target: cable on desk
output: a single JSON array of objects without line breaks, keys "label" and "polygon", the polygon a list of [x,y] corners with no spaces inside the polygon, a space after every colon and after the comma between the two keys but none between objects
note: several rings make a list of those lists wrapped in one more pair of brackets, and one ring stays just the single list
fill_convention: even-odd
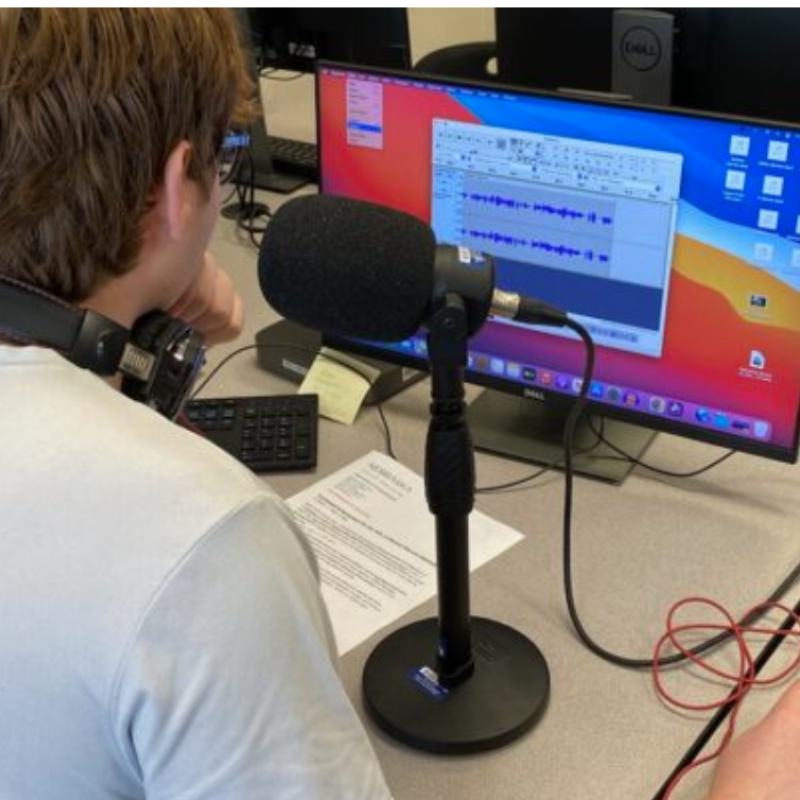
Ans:
[{"label": "cable on desk", "polygon": [[[692,770],[715,759],[723,752],[733,738],[736,720],[741,704],[754,686],[765,686],[775,684],[783,680],[800,666],[800,648],[786,667],[768,678],[758,678],[763,669],[780,646],[790,636],[796,639],[800,634],[794,627],[800,623],[800,601],[791,609],[779,603],[765,603],[750,610],[746,616],[755,617],[776,609],[787,615],[779,627],[756,628],[739,625],[721,605],[705,598],[688,598],[674,605],[668,613],[666,631],[655,646],[653,675],[656,688],[661,697],[676,707],[691,711],[717,710],[714,715],[691,745],[654,796],[653,800],[668,800],[680,781]],[[668,643],[705,672],[733,682],[734,686],[725,699],[705,704],[687,702],[675,697],[666,690],[660,675],[661,649]],[[736,640],[739,652],[739,668],[736,674],[721,669],[695,656],[692,649],[683,647],[678,635],[709,629],[727,630]],[[675,616],[683,608],[692,604],[704,605],[717,611],[725,620],[725,624],[676,624]],[[711,753],[699,759],[700,753],[726,719],[728,723],[719,746]],[[745,637],[750,634],[769,635],[770,639],[755,658]]]},{"label": "cable on desk", "polygon": [[[687,472],[676,472],[667,470],[648,463],[627,453],[612,442],[604,435],[604,427],[602,415],[598,420],[590,413],[587,418],[590,429],[596,438],[594,443],[583,449],[573,451],[573,455],[584,455],[593,452],[602,444],[619,455],[615,456],[603,455],[605,459],[626,462],[663,476],[675,478],[689,478],[696,477],[712,469],[735,455],[736,451],[731,450],[706,465]],[[515,488],[530,482],[553,469],[561,467],[564,462],[562,456],[556,460],[544,465],[535,472],[522,478],[501,484],[477,488],[475,493],[486,493],[499,492]]]},{"label": "cable on desk", "polygon": [[687,472],[673,472],[650,464],[627,453],[607,439],[602,432],[595,429],[593,420],[590,416],[589,425],[593,433],[610,449],[619,455],[619,459],[663,476],[677,478],[690,478],[698,476],[712,469],[735,455],[737,451],[731,450],[704,466]]},{"label": "cable on desk", "polygon": [[[241,167],[244,157],[244,147],[237,145],[233,147],[223,147],[219,155],[219,165],[218,172],[220,185],[222,186],[232,181],[237,172]],[[227,204],[232,198],[236,190],[235,185],[232,191],[227,198],[223,201],[222,205]]]},{"label": "cable on desk", "polygon": [[[581,391],[568,416],[564,432],[564,466],[565,486],[563,520],[563,579],[566,604],[571,622],[581,642],[593,653],[607,662],[626,668],[644,670],[653,668],[653,658],[635,658],[619,655],[598,644],[587,631],[580,617],[575,600],[572,572],[572,521],[574,472],[572,462],[574,433],[578,422],[587,405],[587,393],[594,370],[594,344],[588,332],[579,324],[569,318],[568,326],[578,334],[584,343],[586,352]],[[684,662],[691,656],[697,656],[714,648],[729,640],[733,634],[726,629],[688,650],[686,654],[679,652],[659,658],[657,666],[661,667]],[[766,600],[764,604],[776,603],[800,577],[800,562],[798,562],[779,586]],[[751,625],[765,613],[762,605],[742,617],[737,623],[741,629]]]},{"label": "cable on desk", "polygon": [[[235,221],[238,228],[247,234],[252,244],[258,249],[261,243],[260,237],[264,234],[272,215],[269,206],[256,200],[255,167],[250,146],[241,149],[238,159],[237,173],[241,175],[241,165],[246,158],[248,165],[248,182],[244,185],[231,173],[236,183],[233,191],[222,207],[222,215]],[[234,195],[237,199],[237,203],[229,203]],[[267,220],[262,224],[258,221]]]},{"label": "cable on desk", "polygon": [[[562,466],[564,462],[562,457],[559,458],[540,467],[537,471],[526,476],[506,483],[483,487],[476,488],[476,494],[485,494],[504,491],[515,488],[530,482],[554,469]],[[582,455],[589,454],[598,448],[602,441],[599,436],[594,443],[582,449],[575,451],[574,455]]]},{"label": "cable on desk", "polygon": [[[291,343],[283,343],[276,342],[267,344],[254,344],[241,347],[228,354],[214,367],[210,373],[192,392],[190,399],[196,399],[200,392],[214,379],[221,369],[234,358],[246,352],[254,350],[273,348],[291,349],[307,353],[312,353],[329,359],[349,369],[363,378],[372,386],[375,380],[360,370],[351,363],[338,359],[330,353],[323,354],[311,348]],[[383,426],[386,452],[393,460],[398,460],[393,448],[393,440],[383,407],[383,402],[375,404],[378,414]]]}]

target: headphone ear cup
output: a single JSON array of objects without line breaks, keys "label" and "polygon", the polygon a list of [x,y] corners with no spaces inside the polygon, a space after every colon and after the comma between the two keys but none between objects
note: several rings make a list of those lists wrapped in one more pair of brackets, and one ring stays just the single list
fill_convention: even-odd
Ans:
[{"label": "headphone ear cup", "polygon": [[201,336],[186,323],[161,311],[155,311],[144,316],[135,323],[131,332],[131,343],[138,349],[147,353],[155,360],[147,379],[125,375],[122,382],[122,392],[135,400],[146,403],[173,420],[180,410],[204,361],[204,349]]},{"label": "headphone ear cup", "polygon": [[162,311],[155,311],[149,313],[137,320],[132,329],[131,340],[133,344],[149,352],[159,351],[166,347],[175,335],[186,327],[186,324]]}]

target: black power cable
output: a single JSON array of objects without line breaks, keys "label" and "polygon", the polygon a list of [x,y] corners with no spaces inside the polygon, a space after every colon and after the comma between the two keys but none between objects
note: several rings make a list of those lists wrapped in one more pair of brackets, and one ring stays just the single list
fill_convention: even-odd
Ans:
[{"label": "black power cable", "polygon": [[589,424],[592,431],[608,448],[618,454],[619,460],[623,460],[634,465],[663,476],[675,478],[689,478],[696,477],[712,469],[735,455],[737,451],[731,450],[704,466],[687,472],[676,472],[657,467],[630,455],[608,440],[601,431],[595,430],[593,419],[589,417]]},{"label": "black power cable", "polygon": [[[476,494],[486,494],[505,491],[521,486],[534,480],[542,475],[560,467],[564,464],[563,457],[559,457],[551,462],[544,464],[536,471],[524,477],[500,484],[476,488]],[[592,444],[582,449],[575,451],[574,455],[584,455],[595,451],[604,440],[593,430],[597,438]]]}]

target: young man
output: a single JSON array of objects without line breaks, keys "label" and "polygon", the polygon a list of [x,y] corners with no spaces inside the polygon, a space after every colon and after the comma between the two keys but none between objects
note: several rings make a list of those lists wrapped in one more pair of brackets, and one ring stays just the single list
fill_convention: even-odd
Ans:
[{"label": "young man", "polygon": [[[243,467],[206,442],[118,392],[110,383],[43,347],[24,345],[0,321],[0,797],[43,800],[303,798],[309,800],[388,798],[388,792],[367,738],[338,680],[331,632],[306,544],[282,502]],[[227,279],[205,253],[217,218],[216,157],[230,120],[246,113],[250,93],[233,18],[224,10],[127,9],[1,9],[0,14],[0,273],[128,326],[150,310],[171,309],[221,340],[241,329],[241,306]]]}]

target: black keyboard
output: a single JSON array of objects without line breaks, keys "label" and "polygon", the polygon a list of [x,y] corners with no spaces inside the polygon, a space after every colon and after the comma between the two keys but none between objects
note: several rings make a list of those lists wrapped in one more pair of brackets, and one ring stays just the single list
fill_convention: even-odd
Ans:
[{"label": "black keyboard", "polygon": [[318,395],[290,395],[191,400],[185,408],[189,422],[208,438],[257,473],[311,469],[317,465]]},{"label": "black keyboard", "polygon": [[288,171],[308,177],[316,180],[319,172],[319,165],[318,148],[316,144],[272,136],[268,136],[269,151],[272,158],[278,167],[283,167]]}]

